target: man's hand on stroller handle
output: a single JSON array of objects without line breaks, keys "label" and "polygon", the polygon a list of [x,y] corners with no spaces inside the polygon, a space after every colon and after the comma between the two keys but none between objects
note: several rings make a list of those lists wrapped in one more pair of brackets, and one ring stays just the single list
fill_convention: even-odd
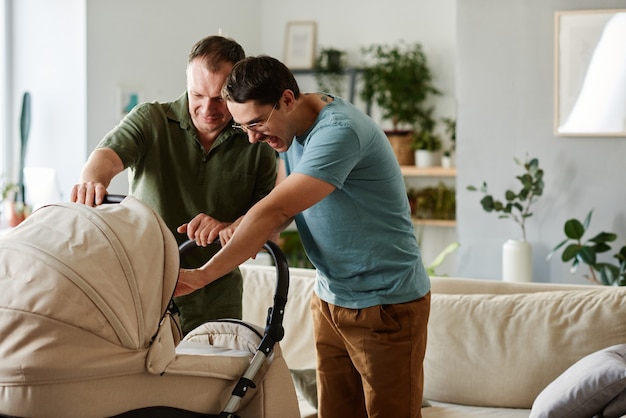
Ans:
[{"label": "man's hand on stroller handle", "polygon": [[177,232],[182,233],[186,233],[188,238],[195,241],[198,246],[204,247],[215,241],[218,237],[223,246],[231,239],[233,234],[243,217],[241,217],[234,222],[230,223],[226,222],[221,222],[205,214],[200,213],[189,222],[182,225],[177,228]]},{"label": "man's hand on stroller handle", "polygon": [[203,287],[209,283],[206,283],[202,273],[199,269],[180,269],[177,285],[173,296],[183,296],[191,293],[194,291]]},{"label": "man's hand on stroller handle", "polygon": [[73,186],[70,195],[70,201],[87,205],[93,207],[102,204],[106,193],[106,187],[103,183],[89,181],[87,182],[79,183]]}]

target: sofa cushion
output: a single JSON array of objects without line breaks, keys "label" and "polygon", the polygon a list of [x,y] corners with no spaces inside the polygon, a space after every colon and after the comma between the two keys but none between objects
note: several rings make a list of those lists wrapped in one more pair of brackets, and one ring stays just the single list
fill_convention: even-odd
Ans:
[{"label": "sofa cushion", "polygon": [[[283,320],[285,334],[283,339],[280,343],[284,357],[290,369],[315,369],[317,363],[313,331],[313,322],[310,310],[310,300],[315,280],[316,273],[315,269],[289,268],[290,276],[288,297]],[[261,326],[265,326],[268,307],[272,305],[276,287],[277,275],[275,267],[271,266],[251,265],[240,265],[244,281],[242,302],[243,306],[242,319],[247,322]]]},{"label": "sofa cushion", "polygon": [[591,354],[583,358],[569,368],[542,391],[533,404],[530,418],[587,418],[601,413],[608,403],[626,388],[626,343],[610,347]]},{"label": "sofa cushion", "polygon": [[425,397],[431,400],[467,405],[530,409],[537,395],[567,368],[583,357],[600,349],[626,341],[626,323],[623,319],[625,288],[587,286],[576,290],[491,295],[483,294],[432,294],[425,368]]}]

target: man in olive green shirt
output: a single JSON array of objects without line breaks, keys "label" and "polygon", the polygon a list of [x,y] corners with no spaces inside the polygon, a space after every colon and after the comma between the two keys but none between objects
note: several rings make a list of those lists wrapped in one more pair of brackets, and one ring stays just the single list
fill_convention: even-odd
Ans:
[{"label": "man in olive green shirt", "polygon": [[[187,69],[187,91],[174,102],[160,103],[144,103],[137,106],[104,138],[90,156],[81,174],[80,181],[72,189],[70,200],[90,205],[101,204],[111,179],[125,169],[129,169],[130,194],[140,199],[158,212],[180,243],[188,239],[195,239],[200,246],[183,259],[183,267],[197,267],[203,265],[217,250],[216,245],[208,245],[207,235],[199,232],[209,230],[211,239],[221,235],[230,236],[239,220],[249,208],[269,193],[275,184],[276,172],[276,153],[266,144],[251,145],[243,132],[232,127],[232,118],[221,96],[221,88],[233,65],[245,56],[243,49],[235,41],[218,36],[211,36],[200,40],[191,50]],[[180,310],[181,325],[185,333],[210,319],[223,318],[241,318],[242,277],[239,271],[235,270],[209,285],[191,294],[174,299]]]}]

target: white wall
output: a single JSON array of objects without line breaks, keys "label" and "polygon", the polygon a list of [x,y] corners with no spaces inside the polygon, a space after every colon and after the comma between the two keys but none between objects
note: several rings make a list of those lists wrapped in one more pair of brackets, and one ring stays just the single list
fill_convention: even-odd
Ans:
[{"label": "white wall", "polygon": [[[248,53],[258,54],[260,50],[260,27],[262,23],[258,18],[262,3],[243,0],[224,2],[200,0],[85,0],[87,4],[87,153],[78,157],[82,163],[104,135],[116,125],[120,118],[118,102],[118,89],[138,89],[143,101],[172,101],[185,91],[186,85],[185,72],[188,54],[194,43],[205,36],[220,33],[235,38]],[[116,193],[127,193],[127,181],[124,173],[115,179],[109,191]],[[73,185],[78,176],[78,171],[72,181],[64,187]]]},{"label": "white wall", "polygon": [[626,235],[626,196],[623,191],[625,144],[625,138],[585,138],[557,137],[553,135],[554,52],[553,48],[554,12],[560,10],[624,7],[624,0],[561,0],[550,2],[539,0],[502,1],[498,0],[464,0],[458,2],[458,155],[457,213],[459,239],[462,244],[457,257],[458,274],[463,276],[501,279],[501,246],[508,238],[520,238],[519,228],[514,222],[483,211],[479,201],[482,196],[465,190],[466,186],[487,181],[490,191],[502,198],[507,187],[519,189],[515,176],[521,171],[513,162],[514,157],[524,159],[526,153],[539,159],[540,165],[545,171],[545,193],[533,207],[533,216],[527,220],[527,237],[533,248],[535,281],[587,283],[582,277],[582,270],[574,276],[569,273],[569,266],[560,261],[560,255],[547,262],[546,257],[552,248],[564,239],[563,226],[566,220],[572,218],[583,219],[590,209],[594,209],[589,238],[603,230],[617,233],[619,239],[610,255],[625,243]]},{"label": "white wall", "polygon": [[[77,178],[77,174],[82,166],[87,147],[85,140],[86,118],[85,37],[84,0],[13,0],[12,5],[13,41],[12,46],[12,87],[11,98],[13,126],[12,135],[14,141],[13,153],[17,160],[19,153],[19,120],[22,96],[25,91],[30,91],[32,103],[32,122],[27,150],[26,166],[55,168],[58,174],[60,199],[68,196],[68,185]],[[17,180],[17,166],[11,171]]]},{"label": "white wall", "polygon": [[[428,57],[434,74],[434,82],[445,94],[436,100],[438,115],[454,116],[456,112],[455,92],[456,8],[455,0],[425,1],[392,0],[384,3],[369,3],[367,12],[363,14],[363,2],[356,0],[311,2],[278,0],[216,2],[199,0],[12,0],[20,7],[16,14],[16,26],[20,28],[17,42],[23,55],[15,64],[16,72],[23,74],[20,85],[26,88],[42,85],[48,89],[33,91],[33,103],[37,106],[48,100],[52,106],[33,108],[33,142],[40,143],[44,131],[50,143],[48,147],[33,146],[29,148],[29,161],[56,168],[59,173],[61,189],[66,199],[88,155],[104,135],[119,122],[118,91],[120,87],[136,89],[142,94],[142,100],[170,101],[184,91],[187,54],[193,43],[204,36],[222,31],[238,40],[249,55],[268,54],[283,59],[285,28],[289,20],[315,20],[318,26],[318,46],[346,49],[350,65],[359,65],[361,48],[372,43],[393,43],[401,40],[421,42]],[[441,234],[431,228],[425,232],[424,241],[433,244],[424,248],[424,258],[428,263],[447,243],[457,239],[454,229]],[[36,72],[43,67],[37,52],[41,34],[31,29],[36,27],[51,28],[44,41],[52,55],[43,65],[48,69],[65,68],[63,73]],[[127,193],[127,181],[123,174],[117,177],[109,190],[115,193]],[[316,89],[312,77],[299,77],[303,90]],[[52,90],[73,94],[59,98]],[[63,148],[51,147],[62,142]]]}]

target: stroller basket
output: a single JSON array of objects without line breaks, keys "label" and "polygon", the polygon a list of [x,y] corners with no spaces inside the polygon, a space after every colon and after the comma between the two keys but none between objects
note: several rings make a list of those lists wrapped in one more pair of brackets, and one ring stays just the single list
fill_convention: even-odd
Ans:
[{"label": "stroller basket", "polygon": [[41,207],[21,224],[0,237],[0,372],[0,417],[68,418],[113,417],[225,417],[258,418],[299,416],[295,389],[278,343],[283,337],[283,320],[289,284],[289,270],[284,256],[276,244],[269,242],[264,246],[274,259],[278,276],[274,304],[269,308],[265,330],[254,324],[219,321],[206,323],[193,330],[181,341],[180,328],[171,301],[178,277],[181,253],[189,243],[178,246],[174,237],[158,214],[137,199],[126,197],[120,204],[91,207],[74,203],[63,203]]}]

